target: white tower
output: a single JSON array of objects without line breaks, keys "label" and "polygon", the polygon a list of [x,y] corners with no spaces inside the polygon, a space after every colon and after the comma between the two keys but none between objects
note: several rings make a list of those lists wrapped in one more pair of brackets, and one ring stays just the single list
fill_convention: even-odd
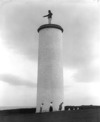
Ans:
[{"label": "white tower", "polygon": [[49,112],[50,102],[53,102],[53,110],[56,111],[58,110],[59,106],[60,103],[64,101],[64,97],[63,82],[63,69],[62,52],[62,34],[63,30],[61,26],[54,24],[46,24],[44,25],[43,25],[38,28],[39,36],[39,42],[38,59],[38,75],[37,92],[37,106],[36,111],[39,112],[40,112],[40,107],[42,103],[44,103],[43,107],[43,111],[47,112],[48,110]]}]

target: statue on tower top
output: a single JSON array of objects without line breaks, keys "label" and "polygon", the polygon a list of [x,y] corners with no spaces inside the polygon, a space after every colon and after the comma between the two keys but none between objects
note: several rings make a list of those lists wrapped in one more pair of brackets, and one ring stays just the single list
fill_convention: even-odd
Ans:
[{"label": "statue on tower top", "polygon": [[42,16],[44,17],[48,17],[48,24],[52,24],[51,23],[53,12],[52,14],[51,10],[48,10],[48,15]]}]

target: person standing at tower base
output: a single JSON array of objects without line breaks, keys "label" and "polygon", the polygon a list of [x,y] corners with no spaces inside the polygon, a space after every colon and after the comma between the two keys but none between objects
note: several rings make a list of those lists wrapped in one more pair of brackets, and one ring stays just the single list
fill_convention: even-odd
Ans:
[{"label": "person standing at tower base", "polygon": [[63,110],[62,109],[63,101],[59,106],[59,111]]},{"label": "person standing at tower base", "polygon": [[52,112],[53,111],[53,107],[52,103],[54,102],[51,102],[50,105],[49,112]]},{"label": "person standing at tower base", "polygon": [[43,102],[40,107],[40,113],[44,112],[43,111],[43,104],[44,106]]}]

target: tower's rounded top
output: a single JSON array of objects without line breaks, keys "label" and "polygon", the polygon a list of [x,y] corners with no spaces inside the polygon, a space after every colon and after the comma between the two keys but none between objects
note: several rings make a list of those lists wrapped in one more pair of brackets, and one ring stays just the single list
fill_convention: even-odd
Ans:
[{"label": "tower's rounded top", "polygon": [[41,29],[49,28],[53,28],[60,29],[63,33],[63,29],[60,25],[54,24],[43,24],[45,25],[41,25],[38,29],[37,31],[39,32]]}]

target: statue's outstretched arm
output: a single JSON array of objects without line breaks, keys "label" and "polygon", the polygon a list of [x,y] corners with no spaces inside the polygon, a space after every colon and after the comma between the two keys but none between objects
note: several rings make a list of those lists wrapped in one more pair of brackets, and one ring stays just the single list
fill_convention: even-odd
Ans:
[{"label": "statue's outstretched arm", "polygon": [[44,17],[48,17],[48,15],[44,15],[46,16],[42,16]]}]

